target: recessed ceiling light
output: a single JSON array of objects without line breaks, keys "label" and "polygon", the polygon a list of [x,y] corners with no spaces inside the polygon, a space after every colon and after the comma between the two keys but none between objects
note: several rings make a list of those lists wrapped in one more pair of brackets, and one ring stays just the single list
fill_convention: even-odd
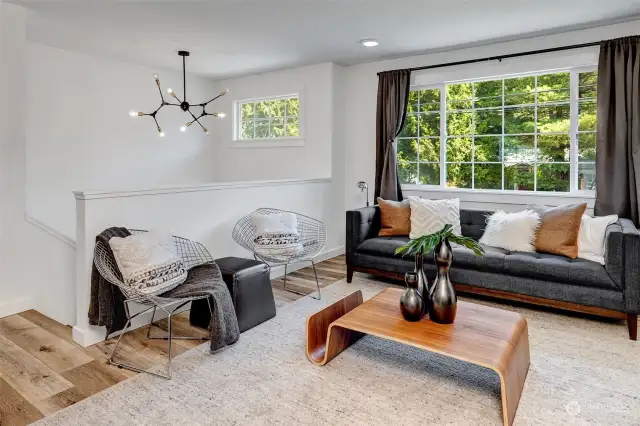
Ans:
[{"label": "recessed ceiling light", "polygon": [[377,40],[373,39],[362,39],[364,40],[360,40],[360,44],[361,44],[366,47],[374,47],[379,45],[379,43]]}]

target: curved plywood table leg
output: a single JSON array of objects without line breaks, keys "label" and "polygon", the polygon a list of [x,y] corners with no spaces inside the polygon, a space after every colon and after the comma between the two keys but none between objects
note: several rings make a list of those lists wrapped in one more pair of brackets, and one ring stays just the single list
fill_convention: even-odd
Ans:
[{"label": "curved plywood table leg", "polygon": [[503,414],[503,420],[505,425],[512,425],[514,420],[530,364],[530,357],[527,322],[523,320],[520,334],[511,342],[513,350],[506,358],[502,368],[492,368],[498,373],[501,384],[501,394]]},{"label": "curved plywood table leg", "polygon": [[333,322],[362,304],[363,300],[362,292],[358,290],[315,314],[309,317],[306,324],[307,331],[306,354],[309,360],[318,365],[324,365],[361,337],[363,333],[332,325]]}]

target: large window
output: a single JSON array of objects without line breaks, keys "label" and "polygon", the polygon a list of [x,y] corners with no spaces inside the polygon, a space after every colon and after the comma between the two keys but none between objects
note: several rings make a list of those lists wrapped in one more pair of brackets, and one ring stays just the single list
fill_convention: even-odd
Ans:
[{"label": "large window", "polygon": [[289,96],[277,97],[265,99],[243,101],[236,103],[236,124],[237,128],[236,133],[236,139],[248,140],[257,139],[271,139],[296,137],[300,137],[299,98],[298,94]]},{"label": "large window", "polygon": [[497,79],[459,82],[411,90],[406,120],[397,142],[400,181],[404,184],[433,185],[452,188],[521,191],[548,191],[567,192],[595,189],[595,127],[596,115],[595,96],[596,72],[589,70],[569,70],[560,72],[506,77]]}]

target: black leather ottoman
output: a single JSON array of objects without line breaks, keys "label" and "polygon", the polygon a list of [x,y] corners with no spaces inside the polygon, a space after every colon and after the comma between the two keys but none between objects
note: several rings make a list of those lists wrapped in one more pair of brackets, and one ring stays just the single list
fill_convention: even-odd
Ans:
[{"label": "black leather ottoman", "polygon": [[[232,298],[239,324],[240,332],[248,330],[276,316],[275,303],[270,280],[269,267],[264,263],[251,259],[232,257],[226,257],[215,260],[221,270],[223,278],[229,289]],[[190,323],[195,326],[209,328],[210,316],[207,299],[193,301],[190,313]]]}]

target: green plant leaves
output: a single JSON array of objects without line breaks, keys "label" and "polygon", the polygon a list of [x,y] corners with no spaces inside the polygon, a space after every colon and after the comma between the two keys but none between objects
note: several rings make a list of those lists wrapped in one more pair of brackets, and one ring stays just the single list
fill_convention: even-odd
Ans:
[{"label": "green plant leaves", "polygon": [[484,254],[484,249],[479,244],[479,243],[471,238],[453,234],[453,225],[447,223],[441,230],[431,234],[427,234],[411,240],[406,244],[396,249],[395,254],[397,255],[402,254],[403,256],[410,255],[414,255],[418,253],[426,254],[434,250],[437,245],[443,240],[447,239],[450,241],[463,246],[472,250],[475,254],[480,256]]}]

